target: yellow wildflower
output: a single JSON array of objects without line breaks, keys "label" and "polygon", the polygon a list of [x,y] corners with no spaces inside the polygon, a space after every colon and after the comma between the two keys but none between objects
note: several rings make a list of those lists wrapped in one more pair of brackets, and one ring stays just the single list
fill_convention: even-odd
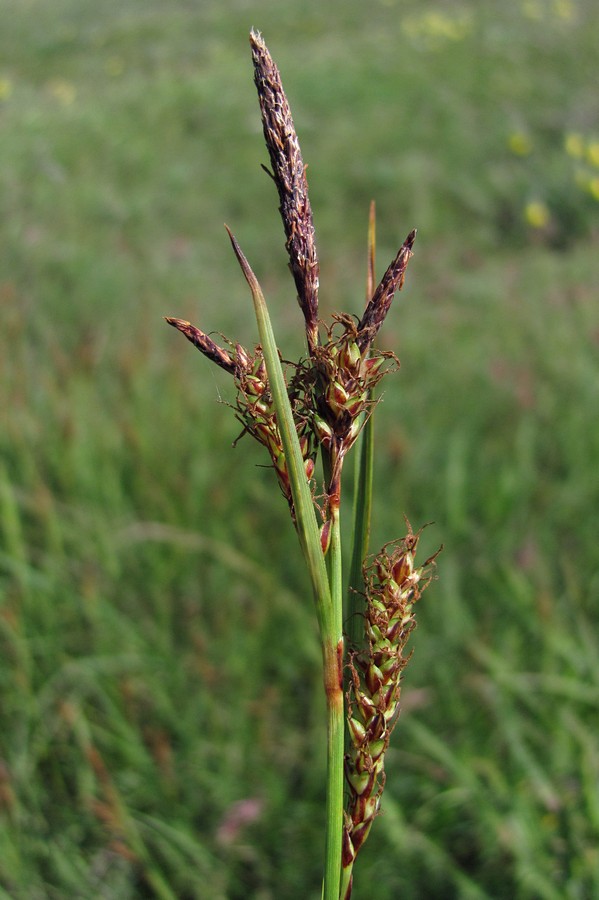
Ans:
[{"label": "yellow wildflower", "polygon": [[508,148],[515,154],[521,156],[526,156],[530,154],[532,150],[532,142],[529,136],[521,132],[513,132],[508,139]]},{"label": "yellow wildflower", "polygon": [[588,183],[588,189],[590,194],[594,200],[599,201],[599,177],[595,177],[590,179]]},{"label": "yellow wildflower", "polygon": [[55,78],[48,82],[47,87],[52,96],[64,106],[68,106],[72,104],[76,97],[76,89],[72,82],[62,78]]},{"label": "yellow wildflower", "polygon": [[0,78],[0,101],[6,99],[11,96],[13,86],[11,80],[7,78]]},{"label": "yellow wildflower", "polygon": [[553,5],[556,16],[561,19],[567,21],[571,20],[574,16],[574,7],[571,0],[555,0]]},{"label": "yellow wildflower", "polygon": [[523,4],[523,12],[526,17],[532,20],[539,20],[543,18],[543,11],[540,3],[536,0],[527,0]]},{"label": "yellow wildflower", "polygon": [[404,31],[411,39],[420,39],[430,49],[436,49],[448,41],[459,41],[468,35],[472,27],[471,17],[466,13],[462,13],[455,16],[450,16],[445,13],[435,10],[431,10],[422,14],[417,14],[404,18],[402,25]]},{"label": "yellow wildflower", "polygon": [[106,60],[105,66],[105,70],[107,74],[113,77],[117,77],[123,74],[125,68],[124,63],[122,59],[118,57],[111,57]]},{"label": "yellow wildflower", "polygon": [[589,181],[590,181],[587,170],[579,167],[575,171],[574,175],[574,179],[576,186],[585,192],[589,190]]},{"label": "yellow wildflower", "polygon": [[584,139],[580,133],[570,132],[565,137],[564,146],[567,154],[575,159],[579,159],[583,156],[585,147],[584,146]]},{"label": "yellow wildflower", "polygon": [[548,208],[544,202],[540,201],[531,201],[526,206],[524,210],[524,216],[526,221],[532,228],[539,229],[546,227],[550,220],[550,213]]},{"label": "yellow wildflower", "polygon": [[587,146],[586,155],[588,161],[591,165],[595,167],[599,167],[599,141],[593,141]]}]

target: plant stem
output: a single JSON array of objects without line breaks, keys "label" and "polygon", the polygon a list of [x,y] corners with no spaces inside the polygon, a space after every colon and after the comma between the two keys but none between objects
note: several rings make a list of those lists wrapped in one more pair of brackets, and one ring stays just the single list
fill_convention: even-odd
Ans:
[{"label": "plant stem", "polygon": [[364,590],[362,567],[368,554],[372,500],[374,442],[373,414],[372,414],[362,430],[356,463],[355,494],[353,516],[353,543],[349,577],[346,620],[345,624],[348,641],[348,650],[357,647],[362,640],[363,622],[361,615],[363,608],[363,599],[360,594]]},{"label": "plant stem", "polygon": [[[368,554],[371,522],[374,455],[374,414],[372,411],[361,432],[356,459],[355,491],[353,510],[353,540],[347,596],[345,627],[347,639],[346,651],[359,650],[364,641],[363,632],[364,599],[362,595],[364,590],[363,565]],[[375,201],[370,204],[369,216],[367,280],[366,285],[366,305],[370,302],[375,289],[376,223]],[[341,900],[350,900],[352,889],[353,860],[345,859],[342,871],[340,896]],[[346,730],[346,752],[349,751],[349,732]],[[344,686],[347,692],[349,686],[346,679]]]},{"label": "plant stem", "polygon": [[[337,684],[331,692],[327,687],[327,775],[325,863],[322,900],[338,900],[340,888],[342,838],[343,833],[344,739],[344,716],[343,693],[341,686]],[[336,670],[337,666],[336,660],[343,649],[334,648],[335,661],[333,664]],[[325,661],[325,669],[330,668]],[[329,650],[333,654],[333,646]]]},{"label": "plant stem", "polygon": [[342,560],[340,526],[340,513],[338,505],[331,505],[331,539],[327,558],[332,605],[330,627],[325,648],[325,688],[327,707],[327,777],[325,866],[323,892],[323,900],[338,900],[340,887],[342,839],[343,831],[344,743],[344,701],[342,677],[343,645],[343,605]]},{"label": "plant stem", "polygon": [[[362,642],[363,628],[363,602],[361,595],[364,589],[362,569],[369,547],[372,499],[374,448],[374,411],[372,411],[360,435],[356,460],[355,494],[353,512],[353,541],[348,588],[346,630],[348,641],[348,649],[357,649]],[[366,306],[371,301],[375,288],[376,236],[376,211],[374,201],[370,203],[367,251]]]}]

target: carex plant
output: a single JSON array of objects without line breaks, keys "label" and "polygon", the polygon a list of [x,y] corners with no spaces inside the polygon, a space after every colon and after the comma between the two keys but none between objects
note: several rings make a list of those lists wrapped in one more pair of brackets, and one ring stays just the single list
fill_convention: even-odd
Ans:
[{"label": "carex plant", "polygon": [[[379,810],[385,777],[384,758],[398,714],[407,640],[414,627],[414,606],[429,581],[433,557],[417,567],[415,558],[420,532],[414,533],[407,522],[407,535],[368,557],[373,461],[372,415],[377,402],[375,391],[380,380],[400,367],[395,354],[376,348],[375,340],[397,291],[402,287],[417,232],[411,231],[376,287],[374,207],[371,207],[368,246],[367,302],[361,317],[348,313],[335,314],[329,324],[320,321],[318,312],[319,266],[304,163],[281,77],[260,34],[251,32],[250,42],[264,135],[270,159],[269,174],[277,189],[290,267],[305,327],[307,355],[295,363],[282,362],[262,290],[236,239],[227,227],[229,238],[252,295],[260,341],[251,353],[238,342],[222,338],[220,344],[189,322],[168,316],[166,321],[187,337],[204,355],[232,375],[236,391],[234,410],[246,433],[265,446],[296,530],[312,585],[321,635],[327,716],[327,770],[323,894],[325,900],[347,899],[351,896],[354,861]],[[343,577],[340,520],[343,466],[348,453],[358,440],[360,444],[353,508],[353,542],[349,580]]]}]

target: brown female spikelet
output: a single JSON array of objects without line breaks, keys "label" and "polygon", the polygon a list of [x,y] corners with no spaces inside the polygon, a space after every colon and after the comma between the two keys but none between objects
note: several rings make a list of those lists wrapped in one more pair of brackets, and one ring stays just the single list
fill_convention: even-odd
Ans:
[{"label": "brown female spikelet", "polygon": [[399,366],[399,361],[392,352],[361,350],[358,343],[359,331],[355,319],[347,314],[333,315],[333,325],[326,329],[328,340],[315,349],[313,373],[314,389],[309,401],[314,412],[313,419],[315,432],[331,460],[331,479],[328,488],[329,495],[336,495],[344,458],[355,442],[368,417],[378,401],[373,399],[374,389],[383,376]]},{"label": "brown female spikelet", "polygon": [[366,586],[366,608],[364,616],[365,648],[349,653],[350,680],[347,699],[349,740],[345,769],[349,795],[345,823],[343,865],[349,868],[366,838],[377,813],[384,784],[384,758],[400,709],[401,674],[409,659],[404,653],[408,639],[415,626],[414,605],[430,581],[425,571],[433,562],[436,554],[419,567],[415,567],[415,555],[421,532],[414,534],[408,522],[408,534],[402,539],[385,546],[364,571],[364,582]]},{"label": "brown female spikelet", "polygon": [[[289,505],[293,521],[296,522],[288,468],[266,372],[266,368],[261,348],[257,346],[254,359],[249,359],[249,368],[236,374],[236,385],[238,390],[236,408],[237,416],[244,426],[244,431],[251,435],[266,448],[269,453],[281,489]],[[297,399],[292,392],[293,379],[288,393],[296,414],[295,418],[301,453],[304,461],[304,469],[307,480],[311,481],[314,471],[317,446],[307,419],[303,418],[296,410]]]}]

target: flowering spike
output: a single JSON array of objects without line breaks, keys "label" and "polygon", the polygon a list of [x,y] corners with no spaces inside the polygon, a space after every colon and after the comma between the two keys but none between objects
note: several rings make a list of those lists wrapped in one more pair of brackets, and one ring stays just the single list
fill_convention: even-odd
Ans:
[{"label": "flowering spike", "polygon": [[[165,317],[165,321],[185,335],[190,342],[195,346],[208,358],[224,369],[232,374],[236,374],[237,371],[244,366],[244,359],[240,358],[235,359],[231,354],[221,348],[203,332],[185,320],[171,317]],[[244,350],[245,358],[247,355]]]},{"label": "flowering spike", "polygon": [[413,606],[428,582],[419,586],[413,564],[420,532],[414,534],[408,524],[408,533],[404,539],[384,547],[364,572],[364,582],[366,586],[366,609],[364,620],[366,648],[350,653],[347,723],[351,741],[346,754],[345,769],[350,795],[345,826],[345,845],[352,848],[346,854],[349,867],[367,836],[378,810],[384,783],[384,758],[393,728],[398,718],[402,672],[408,660],[404,655],[406,643],[415,625]]},{"label": "flowering spike", "polygon": [[390,265],[384,275],[366,309],[358,327],[358,345],[363,353],[371,345],[387,314],[395,293],[402,288],[408,263],[412,253],[412,249],[416,236],[416,230],[412,230],[405,240],[396,257]]},{"label": "flowering spike", "polygon": [[288,102],[281,81],[279,72],[260,34],[252,30],[250,36],[255,82],[259,99],[264,135],[280,200],[280,210],[285,232],[291,270],[298,294],[298,301],[304,315],[308,345],[311,355],[318,343],[318,303],[319,267],[314,238],[314,227],[304,165]]}]

